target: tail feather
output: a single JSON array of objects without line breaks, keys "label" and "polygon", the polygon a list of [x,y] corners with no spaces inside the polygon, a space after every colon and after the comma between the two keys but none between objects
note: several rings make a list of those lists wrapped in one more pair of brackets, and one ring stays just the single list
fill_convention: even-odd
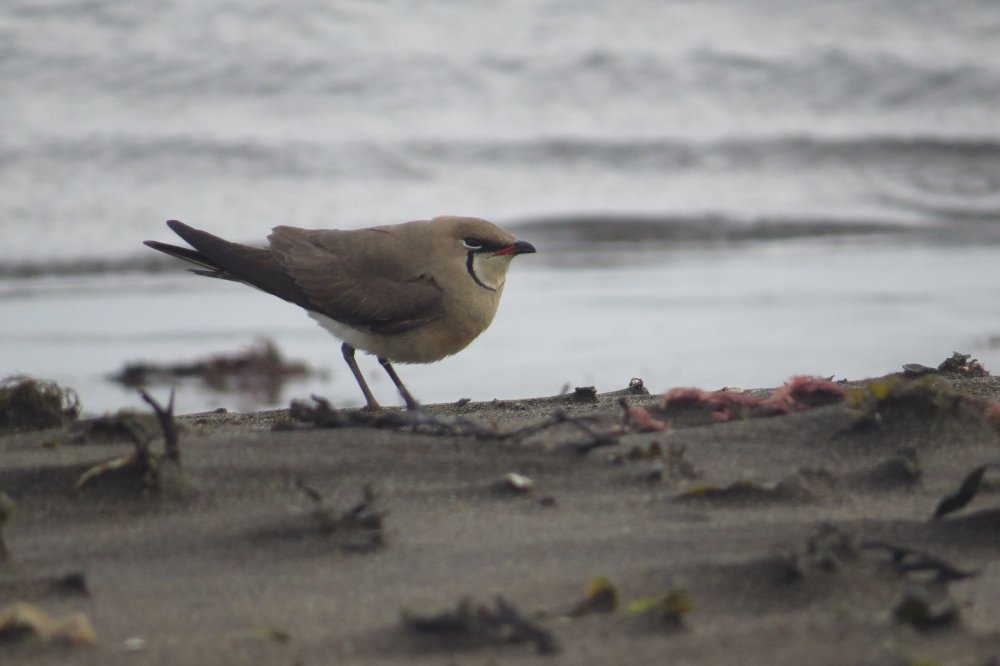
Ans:
[{"label": "tail feather", "polygon": [[145,245],[195,265],[197,269],[190,269],[193,273],[209,277],[225,279],[244,283],[309,309],[313,307],[308,297],[275,259],[269,250],[234,243],[184,224],[176,220],[168,220],[167,226],[195,249],[190,249],[156,241],[144,241]]},{"label": "tail feather", "polygon": [[188,269],[194,273],[211,277],[234,279],[230,276],[226,275],[225,271],[203,254],[195,250],[156,241],[147,240],[143,243],[151,248],[198,266],[198,269]]}]

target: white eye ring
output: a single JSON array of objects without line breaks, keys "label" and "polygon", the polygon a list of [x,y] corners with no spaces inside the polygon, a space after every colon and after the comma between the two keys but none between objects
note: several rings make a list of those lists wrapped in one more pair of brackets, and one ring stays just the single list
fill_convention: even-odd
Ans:
[{"label": "white eye ring", "polygon": [[470,250],[475,251],[483,249],[483,243],[477,239],[471,238],[467,238],[463,240],[463,246]]}]

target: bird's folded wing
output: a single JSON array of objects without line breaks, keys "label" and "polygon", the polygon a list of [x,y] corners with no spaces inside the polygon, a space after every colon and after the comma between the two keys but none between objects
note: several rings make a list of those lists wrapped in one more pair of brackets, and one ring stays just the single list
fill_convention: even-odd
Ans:
[{"label": "bird's folded wing", "polygon": [[440,317],[442,313],[442,290],[413,257],[420,256],[391,235],[377,230],[337,231],[306,230],[293,227],[278,226],[269,237],[271,251],[275,259],[298,286],[309,303],[309,308],[343,323],[381,333],[397,333],[411,329]]}]

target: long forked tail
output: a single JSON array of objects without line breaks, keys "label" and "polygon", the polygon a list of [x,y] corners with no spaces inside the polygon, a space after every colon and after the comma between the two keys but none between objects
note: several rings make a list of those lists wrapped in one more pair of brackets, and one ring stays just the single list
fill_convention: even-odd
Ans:
[{"label": "long forked tail", "polygon": [[[225,279],[236,280],[233,276],[227,274],[225,270],[213,262],[199,251],[158,241],[147,240],[143,242],[146,246],[195,265],[200,268],[190,268],[191,272],[201,275]],[[176,221],[170,220],[168,224]]]},{"label": "long forked tail", "polygon": [[191,245],[193,249],[155,241],[143,241],[147,246],[195,265],[190,271],[200,275],[241,282],[307,308],[312,308],[307,297],[284,269],[274,258],[269,250],[231,242],[189,226],[177,220],[170,220],[166,223],[178,236]]}]

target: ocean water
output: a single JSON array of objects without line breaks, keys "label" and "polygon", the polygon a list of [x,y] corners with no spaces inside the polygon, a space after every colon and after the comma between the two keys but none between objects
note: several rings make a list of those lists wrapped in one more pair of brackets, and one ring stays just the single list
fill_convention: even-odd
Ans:
[{"label": "ocean water", "polygon": [[[179,388],[179,409],[260,408],[317,392],[341,404],[361,403],[335,341],[294,308],[249,289],[192,277],[140,245],[145,238],[170,239],[162,221],[174,217],[234,240],[260,243],[274,224],[351,228],[452,214],[487,216],[536,244],[540,254],[516,259],[496,324],[467,351],[434,365],[399,368],[414,393],[424,401],[539,395],[586,383],[613,390],[639,375],[656,391],[680,384],[770,386],[798,372],[857,377],[892,371],[905,362],[936,363],[958,348],[1000,367],[1000,4],[968,0],[809,3],[769,0],[570,2],[551,0],[472,2],[99,2],[92,0],[6,0],[0,14],[0,371],[49,376],[75,387],[91,413],[139,403],[136,396],[105,379],[128,361],[176,362],[237,351],[261,337],[271,337],[286,354],[329,369],[328,376],[290,385],[277,397],[218,394],[185,384]],[[364,360],[380,399],[396,400],[377,365]]]}]

